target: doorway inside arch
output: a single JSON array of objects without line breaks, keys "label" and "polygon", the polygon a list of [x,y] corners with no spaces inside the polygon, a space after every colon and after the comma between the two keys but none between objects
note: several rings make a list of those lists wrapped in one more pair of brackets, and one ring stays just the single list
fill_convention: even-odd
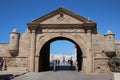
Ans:
[{"label": "doorway inside arch", "polygon": [[[54,38],[50,40],[45,43],[40,51],[39,62],[39,66],[38,68],[39,72],[44,71],[48,71],[53,70],[52,67],[53,69],[52,62],[53,64],[53,60],[60,61],[60,64],[58,64],[57,69],[58,70],[74,70],[74,62],[76,61],[78,62],[78,66],[79,70],[82,70],[82,60],[83,62],[82,57],[82,52],[80,48],[73,40],[63,37],[56,37],[58,38]],[[69,61],[72,60],[73,62],[73,66],[71,69]]]}]

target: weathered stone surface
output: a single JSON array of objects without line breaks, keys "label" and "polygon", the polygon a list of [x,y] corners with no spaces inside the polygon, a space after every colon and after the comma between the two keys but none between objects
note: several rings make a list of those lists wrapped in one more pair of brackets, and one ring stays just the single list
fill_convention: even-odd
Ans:
[{"label": "weathered stone surface", "polygon": [[9,43],[1,43],[0,46],[0,55],[1,57],[10,56],[9,49]]}]

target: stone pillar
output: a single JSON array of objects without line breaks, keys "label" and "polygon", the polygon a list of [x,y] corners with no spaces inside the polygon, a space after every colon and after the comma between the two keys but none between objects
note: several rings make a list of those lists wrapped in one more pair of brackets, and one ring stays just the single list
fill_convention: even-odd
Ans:
[{"label": "stone pillar", "polygon": [[36,30],[31,30],[31,44],[30,57],[30,71],[34,72],[35,70],[35,53],[36,49],[35,51],[36,47]]},{"label": "stone pillar", "polygon": [[38,68],[39,64],[39,56],[37,54],[35,57],[35,72],[38,72],[39,70],[39,66]]},{"label": "stone pillar", "polygon": [[87,67],[88,64],[87,61],[87,57],[85,56],[83,56],[83,58],[82,69],[83,73],[88,73],[87,69],[88,65]]},{"label": "stone pillar", "polygon": [[88,73],[92,73],[93,71],[92,72],[93,67],[93,63],[92,54],[92,37],[91,30],[87,30],[87,38],[88,36],[87,40],[88,38],[87,43],[87,61],[88,65],[85,66],[89,66],[87,68],[88,70],[87,71]]}]

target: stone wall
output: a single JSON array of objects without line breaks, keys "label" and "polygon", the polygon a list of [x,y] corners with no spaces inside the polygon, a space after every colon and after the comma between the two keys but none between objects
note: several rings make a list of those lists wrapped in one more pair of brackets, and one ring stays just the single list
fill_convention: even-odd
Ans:
[{"label": "stone wall", "polygon": [[23,71],[28,70],[29,66],[30,61],[29,63],[30,46],[30,34],[28,30],[27,30],[20,36],[19,45],[19,54],[18,52],[19,55],[15,57],[11,56],[10,52],[9,51],[9,43],[4,43],[0,44],[0,57],[4,57],[2,58],[6,59],[6,62],[8,70],[14,70]]},{"label": "stone wall", "polygon": [[10,56],[9,49],[9,43],[0,43],[0,57],[6,57]]},{"label": "stone wall", "polygon": [[17,56],[22,57],[28,57],[30,53],[30,46],[31,42],[30,44],[31,38],[30,37],[30,33],[27,29],[22,35],[21,33],[19,44],[19,55]]},{"label": "stone wall", "polygon": [[115,47],[117,56],[120,58],[120,41],[115,41]]},{"label": "stone wall", "polygon": [[95,58],[94,65],[95,65],[94,68],[94,72],[99,73],[110,72],[110,70],[108,64],[107,65],[108,59],[106,58]]},{"label": "stone wall", "polygon": [[26,57],[15,57],[17,58],[9,57],[5,57],[6,61],[7,61],[7,65],[11,67],[27,67],[28,65],[27,66],[28,60],[28,58]]},{"label": "stone wall", "polygon": [[101,35],[98,31],[98,33],[93,35],[92,42],[93,40],[92,44],[93,42],[93,53],[94,67],[94,72],[98,73],[109,72],[110,71],[107,63],[108,62],[108,58],[105,53],[104,51],[105,49],[105,44],[104,46],[105,42],[105,39],[103,35]]}]

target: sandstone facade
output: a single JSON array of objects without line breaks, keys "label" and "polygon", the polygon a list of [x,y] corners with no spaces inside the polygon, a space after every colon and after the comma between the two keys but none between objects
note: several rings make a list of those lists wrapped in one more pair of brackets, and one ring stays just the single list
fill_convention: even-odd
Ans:
[{"label": "sandstone facade", "polygon": [[120,41],[116,41],[115,39],[115,35],[109,30],[105,35],[101,35],[98,31],[97,28],[97,24],[91,20],[83,17],[72,12],[64,8],[61,7],[43,16],[28,23],[27,22],[27,26],[28,26],[26,30],[23,34],[19,34],[19,33],[15,28],[10,34],[10,43],[0,44],[0,56],[6,59],[7,61],[8,68],[13,67],[11,68],[23,70],[35,71],[37,72],[43,70],[47,70],[49,64],[50,44],[52,42],[56,40],[67,40],[73,42],[78,48],[77,52],[79,55],[77,58],[79,62],[81,67],[81,71],[82,71],[86,73],[91,73],[98,72],[96,73],[103,72],[109,72],[110,70],[108,64],[107,65],[108,60],[108,56],[105,54],[114,53],[119,57],[120,57]]}]

